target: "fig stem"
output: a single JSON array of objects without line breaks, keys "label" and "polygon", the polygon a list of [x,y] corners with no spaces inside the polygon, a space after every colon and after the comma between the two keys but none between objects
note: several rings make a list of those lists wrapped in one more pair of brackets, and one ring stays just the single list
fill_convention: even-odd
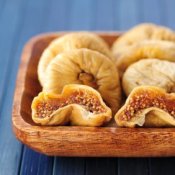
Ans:
[{"label": "fig stem", "polygon": [[93,75],[85,72],[81,72],[79,75],[79,77],[78,77],[81,82],[85,85],[87,85],[93,87],[95,89],[99,88],[98,87],[95,81],[95,79]]}]

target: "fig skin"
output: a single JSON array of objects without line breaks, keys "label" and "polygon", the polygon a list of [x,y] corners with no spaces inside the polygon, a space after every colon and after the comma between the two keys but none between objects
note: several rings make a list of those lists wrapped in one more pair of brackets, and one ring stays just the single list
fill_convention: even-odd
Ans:
[{"label": "fig skin", "polygon": [[115,120],[118,126],[121,127],[134,127],[138,126],[143,127],[174,127],[175,125],[175,93],[167,93],[161,88],[160,88],[153,86],[140,86],[135,88],[134,88],[130,95],[128,97],[125,103],[121,109],[117,112],[115,116]]},{"label": "fig skin", "polygon": [[59,54],[64,52],[69,51],[76,49],[86,48],[97,51],[105,55],[110,59],[114,60],[114,59],[108,45],[107,44],[102,38],[97,35],[93,33],[87,32],[76,32],[72,33],[69,33],[55,39],[51,42],[47,48],[46,48],[41,56],[38,66],[38,75],[40,83],[43,86],[45,78],[45,74],[47,67],[52,59],[53,59]]},{"label": "fig skin", "polygon": [[122,48],[131,46],[136,43],[145,40],[159,40],[170,41],[175,42],[175,35],[174,31],[166,27],[150,23],[142,23],[138,25],[137,25],[130,29],[118,38],[114,43],[112,47],[112,51],[114,55],[116,55],[115,53],[119,51]]},{"label": "fig skin", "polygon": [[[61,94],[54,94],[50,93],[42,92],[36,97],[34,99],[31,106],[32,110],[32,118],[34,122],[43,125],[64,125],[68,123],[73,124],[71,125],[90,126],[100,126],[110,121],[112,114],[111,109],[106,106],[98,92],[92,88],[88,86],[82,85],[75,85],[71,84],[65,86]],[[41,104],[44,104],[43,103],[47,104],[42,108],[41,109]],[[91,100],[94,100],[93,104],[91,104],[93,101]],[[94,111],[90,110],[94,109]]]},{"label": "fig skin", "polygon": [[43,91],[47,92],[56,93],[60,93],[65,85],[70,84],[82,84],[90,86],[96,89],[101,95],[106,104],[111,108],[114,113],[119,109],[121,101],[121,90],[119,77],[118,72],[115,66],[112,61],[102,54],[98,52],[87,49],[78,49],[74,50],[60,54],[51,61],[47,69],[46,73],[45,82],[43,86]]},{"label": "fig skin", "polygon": [[132,45],[132,46],[127,48],[127,49],[124,48],[120,50],[116,56],[117,57],[116,64],[117,67],[119,71],[120,77],[124,76],[123,75],[123,74],[130,65],[142,59],[157,58],[155,59],[164,60],[175,62],[175,43],[169,41],[153,40],[145,40],[143,41],[142,41]]},{"label": "fig skin", "polygon": [[128,96],[134,88],[139,86],[144,85],[156,86],[162,88],[167,92],[170,93],[175,92],[175,62],[171,62],[162,60],[152,59],[143,59],[129,66],[125,72],[122,79],[122,83],[123,89],[126,95]]}]

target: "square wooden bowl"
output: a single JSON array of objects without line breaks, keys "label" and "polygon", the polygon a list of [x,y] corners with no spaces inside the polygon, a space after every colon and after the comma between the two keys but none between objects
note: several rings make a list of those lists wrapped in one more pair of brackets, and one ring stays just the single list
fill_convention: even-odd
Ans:
[{"label": "square wooden bowl", "polygon": [[[41,91],[41,87],[38,81],[37,74],[37,67],[39,59],[43,51],[53,39],[64,34],[65,33],[52,33],[50,34],[45,34],[34,37],[27,43],[23,51],[16,84],[16,88],[14,98],[12,119],[13,129],[16,136],[19,140],[33,149],[46,155],[65,156],[74,156],[105,157],[140,157],[151,156],[149,157],[158,156],[175,156],[175,128],[118,128],[114,122],[108,126],[104,127],[90,127],[68,126],[51,126],[49,127],[36,125],[32,120],[31,115],[31,103],[34,97]],[[107,43],[111,46],[113,42],[119,35],[119,33],[96,33],[100,36],[105,39]]]}]

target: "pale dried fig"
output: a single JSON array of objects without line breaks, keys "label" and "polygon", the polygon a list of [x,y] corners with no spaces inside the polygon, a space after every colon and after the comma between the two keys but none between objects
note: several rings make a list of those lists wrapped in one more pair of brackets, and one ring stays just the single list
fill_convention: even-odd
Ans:
[{"label": "pale dried fig", "polygon": [[112,55],[108,46],[103,39],[98,36],[98,35],[88,32],[75,32],[77,33],[72,33],[66,34],[52,41],[49,45],[44,51],[40,59],[38,66],[38,75],[41,85],[43,85],[45,78],[45,73],[48,65],[53,58],[57,55],[63,52],[68,51],[75,49],[86,48],[97,51],[103,54],[112,59]]},{"label": "pale dried fig", "polygon": [[134,89],[128,97],[123,107],[119,110],[115,116],[115,119],[118,126],[125,127],[145,126],[150,127],[170,127],[175,126],[175,93],[169,93],[171,94],[166,93],[163,89],[157,87],[151,86],[139,86]]},{"label": "pale dried fig", "polygon": [[32,117],[33,121],[39,124],[44,125],[64,125],[68,123],[71,123],[72,125],[91,126],[100,126],[106,123],[110,120],[112,116],[110,108],[107,107],[103,101],[100,95],[97,91],[90,87],[83,85],[75,85],[71,84],[73,85],[66,85],[63,90],[61,94],[54,94],[50,93],[42,92],[36,97],[34,99],[32,103]]},{"label": "pale dried fig", "polygon": [[121,77],[129,65],[133,64],[133,63],[138,61],[142,59],[155,58],[161,60],[166,60],[174,62],[175,60],[175,42],[156,40],[144,40],[133,45],[126,50],[124,49],[119,51],[117,57],[116,64],[119,70],[120,75]]},{"label": "pale dried fig", "polygon": [[128,31],[125,33],[115,41],[113,45],[112,50],[115,56],[121,48],[131,46],[134,44],[143,40],[148,40],[146,39],[153,40],[158,40],[175,41],[175,32],[170,29],[166,27],[161,26],[149,23],[145,23],[138,25],[132,28]]},{"label": "pale dried fig", "polygon": [[174,63],[172,62],[154,59],[149,59],[145,60],[141,60],[129,66],[125,72],[122,79],[122,83],[124,91],[126,95],[129,95],[134,88],[138,86],[145,85],[156,86],[162,88],[167,92],[172,93],[170,92],[175,92],[175,61]]}]

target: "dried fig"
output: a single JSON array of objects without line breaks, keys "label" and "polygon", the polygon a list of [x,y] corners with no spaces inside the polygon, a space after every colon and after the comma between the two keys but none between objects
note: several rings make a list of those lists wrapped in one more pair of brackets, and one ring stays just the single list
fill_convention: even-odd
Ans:
[{"label": "dried fig", "polygon": [[148,40],[146,39],[153,40],[158,40],[175,41],[175,32],[170,29],[166,27],[161,26],[149,23],[145,23],[138,25],[132,28],[128,31],[125,33],[115,41],[113,45],[112,50],[115,56],[121,48],[131,46],[134,44],[143,40]]},{"label": "dried fig", "polygon": [[98,51],[103,54],[112,59],[112,55],[108,46],[103,39],[98,36],[98,35],[88,32],[79,32],[75,33],[71,33],[64,35],[61,37],[57,38],[51,42],[49,46],[45,49],[40,59],[38,66],[38,75],[41,85],[43,85],[45,77],[45,72],[47,67],[50,62],[56,55],[66,51],[69,51],[73,49],[87,48],[93,50]]},{"label": "dried fig", "polygon": [[57,55],[49,64],[46,72],[45,81],[43,88],[44,91],[54,93],[60,93],[66,84],[82,84],[90,86],[99,91],[105,101],[112,109],[112,111],[116,112],[120,105],[121,97],[121,92],[119,78],[117,70],[115,66],[112,61],[102,54],[98,52],[87,49],[77,49]]},{"label": "dried fig", "polygon": [[71,84],[73,85],[66,85],[63,90],[61,94],[54,94],[50,93],[42,92],[36,97],[34,99],[32,103],[32,117],[33,121],[39,124],[44,125],[64,125],[70,122],[72,125],[93,126],[100,126],[107,122],[111,119],[111,109],[106,106],[98,92],[92,88],[84,85],[75,85]]},{"label": "dried fig", "polygon": [[116,63],[119,70],[120,76],[122,76],[128,66],[132,64],[137,61],[142,60],[140,59],[154,58],[162,60],[175,61],[175,43],[169,41],[153,40],[144,40],[133,45],[126,50],[124,48],[123,50],[121,49],[117,56],[117,60]]},{"label": "dried fig", "polygon": [[126,95],[129,95],[134,88],[138,86],[145,85],[156,86],[162,88],[167,92],[172,93],[170,92],[175,92],[175,61],[174,63],[172,62],[154,59],[148,59],[146,60],[141,60],[129,66],[125,72],[122,79],[122,84]]},{"label": "dried fig", "polygon": [[157,87],[151,86],[139,86],[134,89],[128,97],[123,107],[119,110],[115,116],[115,119],[118,126],[131,127],[139,126],[156,127],[170,127],[175,126],[175,93],[169,93],[171,94],[166,93],[163,89]]}]

